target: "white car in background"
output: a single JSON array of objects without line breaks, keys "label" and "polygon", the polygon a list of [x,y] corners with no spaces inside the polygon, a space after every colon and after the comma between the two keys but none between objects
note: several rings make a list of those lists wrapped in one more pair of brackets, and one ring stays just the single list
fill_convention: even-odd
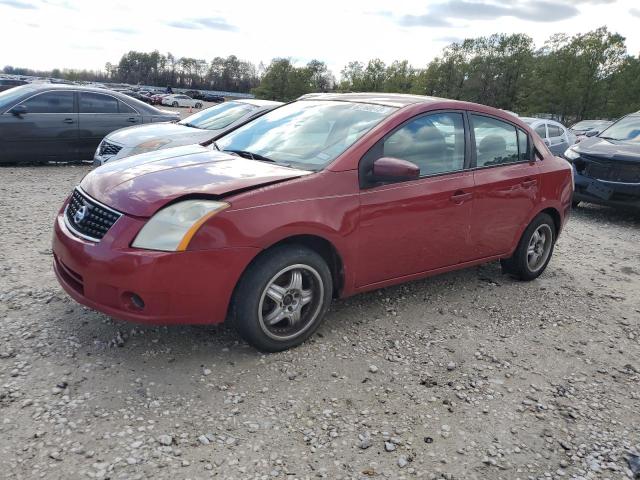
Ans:
[{"label": "white car in background", "polygon": [[529,125],[542,139],[554,155],[561,156],[566,150],[569,147],[577,142],[577,137],[567,127],[556,121],[542,118],[520,117],[520,119]]},{"label": "white car in background", "polygon": [[202,108],[203,105],[201,101],[192,98],[186,95],[182,94],[172,94],[166,96],[162,98],[162,105],[170,106],[175,107],[185,107]]},{"label": "white car in background", "polygon": [[94,165],[101,165],[107,162],[116,161],[130,156],[157,150],[194,144],[209,143],[241,125],[250,121],[275,108],[279,107],[283,103],[274,101],[251,99],[239,99],[221,103],[195,113],[175,123],[159,123],[140,125],[119,129],[109,134],[103,139],[95,153],[94,160]]}]

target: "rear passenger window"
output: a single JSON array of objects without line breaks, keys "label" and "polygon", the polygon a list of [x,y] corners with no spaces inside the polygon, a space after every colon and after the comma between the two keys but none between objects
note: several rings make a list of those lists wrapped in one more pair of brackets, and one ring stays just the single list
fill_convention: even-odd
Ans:
[{"label": "rear passenger window", "polygon": [[74,92],[48,92],[37,95],[21,103],[27,108],[28,113],[74,113]]},{"label": "rear passenger window", "polygon": [[425,176],[461,170],[464,168],[464,125],[462,113],[439,113],[419,117],[407,123],[384,140],[382,152],[382,156],[398,158],[412,162],[420,168],[420,175]]},{"label": "rear passenger window", "polygon": [[563,135],[563,132],[561,128],[555,125],[549,124],[547,125],[549,137],[559,137]]},{"label": "rear passenger window", "polygon": [[546,127],[544,123],[539,125],[535,128],[535,132],[542,138],[547,138]]},{"label": "rear passenger window", "polygon": [[512,163],[519,161],[518,148],[518,139],[516,127],[508,123],[492,118],[470,114],[471,124],[475,136],[476,156],[476,161],[477,167],[481,167]]},{"label": "rear passenger window", "polygon": [[118,100],[111,96],[94,93],[82,92],[80,95],[80,113],[118,113]]},{"label": "rear passenger window", "polygon": [[118,102],[119,113],[128,113],[137,114],[138,112],[134,109],[128,105],[121,101]]}]

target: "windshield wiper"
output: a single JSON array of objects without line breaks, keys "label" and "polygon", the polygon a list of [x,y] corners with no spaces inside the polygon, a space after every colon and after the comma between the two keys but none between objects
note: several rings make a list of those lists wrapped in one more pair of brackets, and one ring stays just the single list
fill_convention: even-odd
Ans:
[{"label": "windshield wiper", "polygon": [[607,140],[619,141],[623,141],[621,139],[613,138],[614,137],[603,136],[599,136],[599,138]]},{"label": "windshield wiper", "polygon": [[223,150],[224,152],[228,152],[240,156],[244,158],[261,161],[264,161],[274,163],[278,163],[274,160],[259,154],[248,151],[240,150]]},{"label": "windshield wiper", "polygon": [[200,128],[191,123],[187,122],[188,123],[181,123],[181,125],[182,125],[193,128]]},{"label": "windshield wiper", "polygon": [[215,140],[214,142],[213,140],[212,145],[215,147],[217,151],[221,151],[218,145],[217,144]]}]

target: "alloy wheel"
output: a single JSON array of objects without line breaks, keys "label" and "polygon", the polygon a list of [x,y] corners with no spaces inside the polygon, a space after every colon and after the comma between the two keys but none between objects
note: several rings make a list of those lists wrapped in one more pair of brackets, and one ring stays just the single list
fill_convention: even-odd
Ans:
[{"label": "alloy wheel", "polygon": [[276,340],[283,341],[292,339],[302,334],[311,327],[321,310],[324,294],[324,285],[320,275],[311,265],[297,264],[284,268],[271,278],[262,292],[258,308],[258,315],[260,327],[266,335]]},{"label": "alloy wheel", "polygon": [[553,234],[550,226],[546,223],[539,226],[533,233],[529,241],[527,249],[527,264],[531,272],[536,272],[544,266],[549,256],[553,242]]}]

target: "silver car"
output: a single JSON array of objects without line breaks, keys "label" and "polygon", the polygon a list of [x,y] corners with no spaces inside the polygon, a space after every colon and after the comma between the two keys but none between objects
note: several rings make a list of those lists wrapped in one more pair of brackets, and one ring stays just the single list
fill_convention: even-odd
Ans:
[{"label": "silver car", "polygon": [[576,143],[577,138],[567,127],[556,121],[542,118],[520,117],[520,119],[529,125],[542,139],[554,155],[562,155],[568,147]]},{"label": "silver car", "polygon": [[216,139],[231,130],[281,105],[281,102],[251,99],[243,99],[225,102],[191,115],[176,123],[160,123],[130,127],[117,130],[106,136],[97,148],[94,158],[94,165],[101,165],[108,162],[151,151],[180,146],[201,143]]}]

